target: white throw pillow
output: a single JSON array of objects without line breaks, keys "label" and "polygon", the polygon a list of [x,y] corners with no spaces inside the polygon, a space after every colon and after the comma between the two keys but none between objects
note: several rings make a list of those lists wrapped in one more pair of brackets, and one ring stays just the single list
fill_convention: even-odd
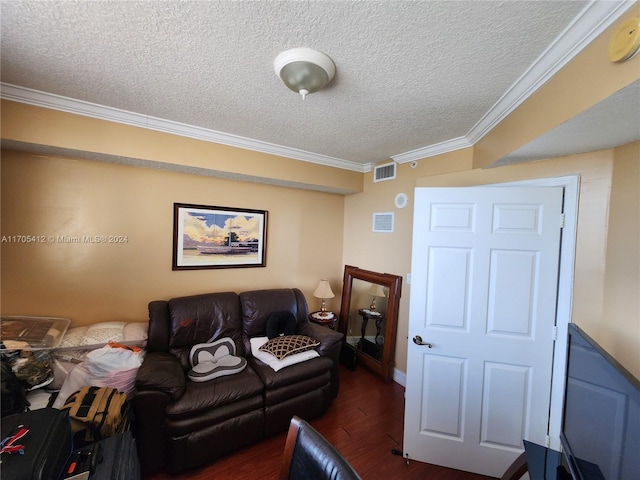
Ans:
[{"label": "white throw pillow", "polygon": [[123,342],[129,342],[136,341],[147,340],[148,336],[148,322],[133,322],[125,325],[123,332]]},{"label": "white throw pillow", "polygon": [[75,347],[80,345],[84,345],[84,340],[86,332],[89,328],[86,326],[79,327],[75,327],[68,329],[61,342],[59,348]]},{"label": "white throw pillow", "polygon": [[106,344],[110,341],[117,342],[123,342],[123,333],[126,322],[118,322],[114,321],[112,322],[102,322],[95,324],[89,326],[85,334],[83,342],[83,345]]}]

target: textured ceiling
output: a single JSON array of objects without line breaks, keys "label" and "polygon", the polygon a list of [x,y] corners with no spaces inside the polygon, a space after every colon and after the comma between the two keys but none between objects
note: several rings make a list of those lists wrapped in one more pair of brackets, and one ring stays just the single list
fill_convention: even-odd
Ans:
[{"label": "textured ceiling", "polygon": [[[4,93],[8,87],[17,86],[125,111],[191,126],[242,143],[245,139],[284,150],[286,155],[304,159],[306,152],[347,167],[380,162],[406,153],[459,139],[466,144],[470,132],[555,41],[591,2],[583,1],[116,1],[35,1],[1,0],[1,79]],[[336,63],[337,75],[328,88],[304,100],[286,88],[273,72],[272,61],[279,52],[302,45],[326,52]]]}]

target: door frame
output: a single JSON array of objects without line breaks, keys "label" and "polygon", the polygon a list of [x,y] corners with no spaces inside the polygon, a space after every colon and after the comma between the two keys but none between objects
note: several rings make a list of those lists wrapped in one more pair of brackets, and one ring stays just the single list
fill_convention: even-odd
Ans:
[{"label": "door frame", "polygon": [[523,180],[496,184],[490,184],[474,185],[479,188],[490,186],[535,186],[544,187],[561,186],[564,190],[563,204],[564,222],[560,244],[560,255],[556,318],[556,339],[554,347],[552,363],[552,380],[548,428],[547,447],[560,451],[560,435],[564,394],[564,385],[567,345],[568,325],[571,321],[572,313],[576,239],[577,233],[578,211],[580,179],[579,174],[566,176]]}]

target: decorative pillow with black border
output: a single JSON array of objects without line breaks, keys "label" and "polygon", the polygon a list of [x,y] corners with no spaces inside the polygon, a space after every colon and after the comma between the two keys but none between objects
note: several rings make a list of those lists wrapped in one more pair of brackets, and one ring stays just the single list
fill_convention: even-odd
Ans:
[{"label": "decorative pillow with black border", "polygon": [[306,351],[320,345],[320,343],[313,338],[303,335],[287,335],[275,337],[260,347],[259,350],[269,352],[277,358],[281,360],[289,355]]}]

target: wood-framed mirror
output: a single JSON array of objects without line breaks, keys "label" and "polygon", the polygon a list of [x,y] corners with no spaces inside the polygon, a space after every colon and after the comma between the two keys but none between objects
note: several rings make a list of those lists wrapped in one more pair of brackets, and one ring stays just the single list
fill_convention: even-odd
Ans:
[{"label": "wood-framed mirror", "polygon": [[390,274],[364,270],[354,266],[345,265],[341,306],[338,330],[344,334],[345,348],[355,351],[357,363],[389,383],[392,379],[399,305],[401,295],[402,277]]}]

